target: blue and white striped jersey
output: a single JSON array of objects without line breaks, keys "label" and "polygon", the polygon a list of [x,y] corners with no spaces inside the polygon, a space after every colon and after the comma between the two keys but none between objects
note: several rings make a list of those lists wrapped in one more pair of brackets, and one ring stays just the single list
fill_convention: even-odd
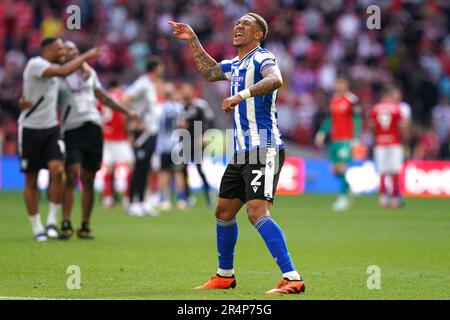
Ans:
[{"label": "blue and white striped jersey", "polygon": [[[276,104],[277,90],[262,96],[252,97],[242,101],[234,109],[234,119],[233,123],[234,133],[234,148],[237,153],[250,150],[257,147],[284,147],[284,143],[277,123],[277,117]],[[262,47],[257,47],[240,60],[236,57],[230,60],[224,60],[220,62],[220,66],[225,78],[231,81],[231,97],[240,91],[248,88],[263,79],[262,71],[270,66],[276,66],[276,59],[272,53]]]},{"label": "blue and white striped jersey", "polygon": [[179,141],[178,136],[172,136],[173,132],[178,129],[180,129],[180,122],[184,116],[184,110],[183,106],[179,103],[175,101],[165,101],[160,104],[159,111],[159,129],[157,137],[157,141],[156,152],[160,154],[167,153],[171,153],[172,149],[179,145]]}]

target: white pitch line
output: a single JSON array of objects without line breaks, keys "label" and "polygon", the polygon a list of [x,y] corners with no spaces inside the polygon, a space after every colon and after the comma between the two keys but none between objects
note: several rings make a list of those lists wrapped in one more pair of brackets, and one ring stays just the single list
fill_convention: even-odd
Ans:
[{"label": "white pitch line", "polygon": [[29,297],[11,296],[0,296],[0,300],[81,300],[79,299],[61,298],[56,298],[38,297]]}]

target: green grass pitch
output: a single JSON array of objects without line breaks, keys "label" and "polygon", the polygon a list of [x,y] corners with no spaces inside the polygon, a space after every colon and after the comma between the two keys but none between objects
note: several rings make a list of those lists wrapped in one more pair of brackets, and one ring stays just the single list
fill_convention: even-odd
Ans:
[{"label": "green grass pitch", "polygon": [[[271,214],[284,230],[293,259],[306,281],[306,293],[301,296],[267,297],[263,293],[274,286],[281,278],[277,267],[256,230],[248,222],[243,209],[238,216],[239,238],[236,250],[235,267],[238,284],[237,289],[224,291],[195,291],[191,288],[202,283],[216,271],[215,224],[212,208],[204,206],[201,197],[198,205],[186,212],[169,211],[157,218],[134,218],[125,215],[121,208],[106,210],[96,204],[92,227],[97,238],[92,241],[84,241],[74,238],[66,242],[54,240],[46,243],[36,243],[32,240],[31,231],[20,193],[1,192],[0,200],[0,299],[15,297],[81,299],[319,299],[450,299],[450,199],[407,199],[407,205],[403,210],[385,211],[378,209],[375,197],[358,197],[352,209],[345,213],[332,213],[329,208],[334,198],[329,196],[278,196]],[[69,290],[66,286],[68,275],[66,271],[69,265],[78,265],[81,270],[81,290]],[[367,286],[368,277],[367,268],[372,265],[380,266],[381,288],[369,290]],[[78,197],[73,221],[75,227],[79,224],[80,214]],[[41,212],[47,212],[46,204],[41,204]]]}]

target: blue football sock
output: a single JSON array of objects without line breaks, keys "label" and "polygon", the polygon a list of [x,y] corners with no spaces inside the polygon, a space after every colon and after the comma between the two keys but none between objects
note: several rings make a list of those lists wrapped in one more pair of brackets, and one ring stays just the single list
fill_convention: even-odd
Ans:
[{"label": "blue football sock", "polygon": [[296,270],[292,261],[287,247],[286,240],[282,231],[273,219],[269,216],[263,216],[256,221],[254,225],[264,240],[268,248],[283,274],[289,272]]},{"label": "blue football sock", "polygon": [[169,200],[168,194],[164,191],[161,191],[159,196],[160,198],[160,202],[165,202]]},{"label": "blue football sock", "polygon": [[181,191],[183,192],[178,192],[177,195],[177,200],[180,201],[186,201],[186,196],[185,192]]},{"label": "blue football sock", "polygon": [[228,270],[233,269],[234,255],[234,251],[238,236],[238,228],[237,224],[236,219],[229,221],[225,221],[217,219],[217,247],[219,263],[219,268]]}]

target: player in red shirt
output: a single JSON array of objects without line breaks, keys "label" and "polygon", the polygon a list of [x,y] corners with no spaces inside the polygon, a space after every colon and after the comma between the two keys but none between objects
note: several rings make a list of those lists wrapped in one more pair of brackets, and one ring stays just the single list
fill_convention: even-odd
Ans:
[{"label": "player in red shirt", "polygon": [[[134,161],[134,157],[132,148],[128,139],[127,125],[126,120],[122,114],[109,108],[100,108],[103,119],[103,127],[104,142],[103,161],[106,166],[106,172],[104,180],[103,203],[105,207],[112,207],[115,203],[113,173],[115,168],[118,163],[123,163],[127,164],[131,171]],[[112,79],[109,84],[109,94],[119,101],[123,101],[123,91],[120,86],[118,80]],[[129,177],[127,177],[127,190],[129,185]],[[129,194],[126,189],[124,195]]]},{"label": "player in red shirt", "polygon": [[330,113],[325,119],[315,138],[315,142],[318,147],[322,147],[325,143],[327,134],[330,140],[329,147],[329,158],[333,165],[332,170],[340,182],[340,194],[336,201],[332,207],[334,211],[343,211],[348,209],[350,205],[350,190],[348,182],[345,175],[349,164],[352,160],[352,148],[359,139],[361,128],[361,122],[359,102],[357,97],[350,91],[350,85],[349,80],[342,76],[336,78],[335,87],[335,93],[330,102]]},{"label": "player in red shirt", "polygon": [[[400,104],[393,99],[396,88],[388,87],[383,92],[381,102],[375,105],[371,111],[370,118],[370,123],[375,135],[374,158],[377,167],[380,174],[380,187],[379,192],[380,196],[379,201],[381,207],[400,207],[403,203],[400,196],[399,185],[399,175],[403,162],[404,155],[402,143],[402,129],[406,127],[407,121],[401,108]],[[388,191],[388,178],[391,182],[391,186]]]}]

